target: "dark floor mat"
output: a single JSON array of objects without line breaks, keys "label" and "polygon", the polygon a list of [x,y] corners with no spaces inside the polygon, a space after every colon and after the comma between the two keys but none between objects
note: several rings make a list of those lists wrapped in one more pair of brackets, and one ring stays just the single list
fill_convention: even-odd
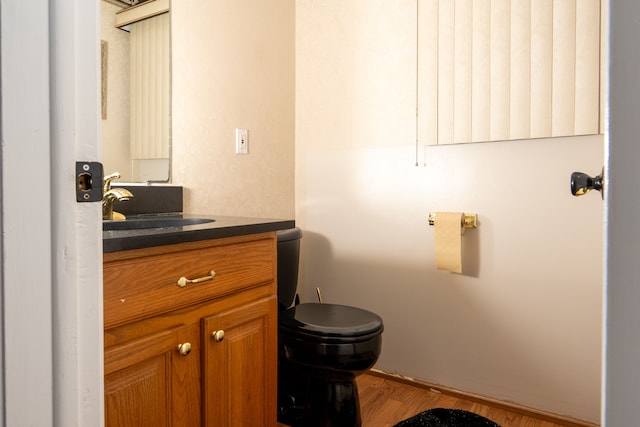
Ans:
[{"label": "dark floor mat", "polygon": [[393,427],[500,427],[498,424],[486,418],[474,413],[463,410],[435,408],[420,413],[412,417],[398,423]]}]

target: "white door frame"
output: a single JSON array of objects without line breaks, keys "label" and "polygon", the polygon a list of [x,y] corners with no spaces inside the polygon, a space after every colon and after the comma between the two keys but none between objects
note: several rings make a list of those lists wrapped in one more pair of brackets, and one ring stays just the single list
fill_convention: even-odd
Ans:
[{"label": "white door frame", "polygon": [[[51,32],[53,39],[51,43],[52,109],[52,140],[53,226],[53,321],[54,425],[59,427],[74,426],[100,426],[104,424],[103,371],[102,217],[100,203],[77,203],[75,193],[75,161],[99,161],[101,157],[100,130],[100,0],[56,0],[50,2]],[[99,181],[94,184],[101,193],[103,184]]]},{"label": "white door frame", "polygon": [[0,404],[0,426],[104,426],[103,391],[102,279],[102,246],[99,203],[77,203],[75,199],[75,160],[96,161],[100,159],[98,110],[99,74],[99,0],[0,0],[0,69],[2,169],[1,179],[2,275],[2,341],[0,350],[4,406]]},{"label": "white door frame", "polygon": [[[21,8],[17,1],[2,0],[0,4],[1,79],[2,145],[2,263],[3,305],[4,417],[5,425],[51,425],[53,410],[52,396],[51,263],[51,207],[49,187],[50,175],[49,113],[48,6],[46,0],[37,0],[28,8]],[[31,182],[31,190],[26,189],[26,181]],[[29,31],[33,32],[25,39]]]}]

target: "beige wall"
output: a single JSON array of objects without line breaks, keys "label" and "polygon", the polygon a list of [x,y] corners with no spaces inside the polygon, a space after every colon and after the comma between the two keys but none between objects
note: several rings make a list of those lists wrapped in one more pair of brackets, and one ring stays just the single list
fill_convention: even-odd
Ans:
[{"label": "beige wall", "polygon": [[[284,218],[294,217],[294,1],[271,0],[267,1],[236,0],[232,1],[209,1],[182,0],[172,2],[173,150],[173,165],[172,182],[185,186],[185,212]],[[235,127],[249,130],[249,155],[235,155]]]},{"label": "beige wall", "polygon": [[[596,136],[419,148],[419,166],[415,167],[415,3],[378,0],[329,0],[267,1],[202,2],[186,0],[173,3],[173,182],[185,186],[187,212],[294,218],[304,231],[302,291],[311,300],[315,286],[321,287],[326,301],[356,305],[378,312],[385,320],[384,349],[377,368],[407,376],[594,422],[599,420],[602,268],[602,201],[597,193],[574,199],[569,193],[569,175],[574,169],[597,174],[603,162],[603,137]],[[432,227],[427,226],[427,213],[439,210],[477,212],[481,226],[464,234],[466,274],[460,275],[435,270]],[[250,155],[234,155],[234,128],[250,129]]]},{"label": "beige wall", "polygon": [[[419,166],[415,167],[415,3],[378,0],[296,1],[296,220],[304,232],[302,280],[307,301],[315,298],[314,288],[320,286],[325,301],[360,306],[377,312],[384,318],[383,352],[376,368],[410,377],[593,422],[599,422],[600,393],[603,203],[598,192],[576,199],[569,193],[569,175],[575,169],[597,175],[603,163],[603,136],[594,136],[500,142],[419,148]],[[435,270],[433,228],[426,223],[429,211],[464,211],[479,214],[480,227],[464,234],[465,275]]]}]

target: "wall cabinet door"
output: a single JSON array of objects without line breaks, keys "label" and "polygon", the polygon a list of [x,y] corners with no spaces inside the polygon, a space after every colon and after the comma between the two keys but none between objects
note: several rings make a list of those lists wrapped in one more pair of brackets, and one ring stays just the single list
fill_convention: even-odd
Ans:
[{"label": "wall cabinet door", "polygon": [[[200,425],[200,386],[199,325],[192,325],[163,330],[129,342],[106,349],[105,354],[105,427],[149,427],[178,426],[191,427]],[[192,346],[189,352],[184,346],[181,353],[179,346],[183,344]]]},{"label": "wall cabinet door", "polygon": [[275,427],[277,398],[275,391],[277,378],[277,309],[275,296],[202,319],[203,343],[203,405],[204,427],[258,426]]}]

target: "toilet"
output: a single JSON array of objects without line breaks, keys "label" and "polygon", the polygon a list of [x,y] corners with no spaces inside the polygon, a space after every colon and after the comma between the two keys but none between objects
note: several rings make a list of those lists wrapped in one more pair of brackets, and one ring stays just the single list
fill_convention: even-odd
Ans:
[{"label": "toilet", "polygon": [[302,233],[299,227],[278,232],[277,254],[278,258],[278,421],[293,427],[361,427],[361,420],[358,393],[355,378],[372,367],[380,356],[383,322],[379,316],[367,310],[345,305],[322,303],[306,303],[294,304],[296,297],[300,243]]}]

